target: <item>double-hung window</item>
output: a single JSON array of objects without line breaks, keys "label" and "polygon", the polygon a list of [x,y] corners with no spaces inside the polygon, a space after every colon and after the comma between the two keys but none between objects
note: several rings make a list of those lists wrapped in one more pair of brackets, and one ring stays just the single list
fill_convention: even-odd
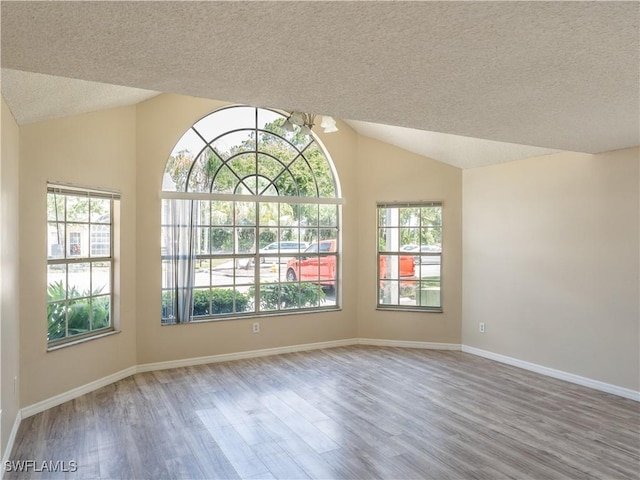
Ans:
[{"label": "double-hung window", "polygon": [[119,199],[118,193],[106,192],[60,185],[49,184],[47,190],[47,337],[50,347],[101,334],[113,330],[114,206]]},{"label": "double-hung window", "polygon": [[378,309],[404,309],[409,310],[442,311],[441,291],[442,279],[442,205],[439,201],[401,204],[379,204],[377,208],[378,225],[377,266]]}]

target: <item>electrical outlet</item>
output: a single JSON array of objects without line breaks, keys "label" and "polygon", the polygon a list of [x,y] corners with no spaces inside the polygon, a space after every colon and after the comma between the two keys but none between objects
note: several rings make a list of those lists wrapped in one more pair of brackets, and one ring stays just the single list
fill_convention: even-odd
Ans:
[{"label": "electrical outlet", "polygon": [[260,326],[259,322],[254,322],[253,325],[252,331],[255,335],[256,334],[260,332]]},{"label": "electrical outlet", "polygon": [[484,322],[480,322],[479,325],[479,332],[483,334],[485,333],[485,324]]}]

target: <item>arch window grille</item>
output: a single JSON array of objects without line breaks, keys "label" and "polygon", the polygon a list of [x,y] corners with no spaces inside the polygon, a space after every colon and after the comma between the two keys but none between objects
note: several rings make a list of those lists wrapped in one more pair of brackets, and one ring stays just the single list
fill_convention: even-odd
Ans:
[{"label": "arch window grille", "polygon": [[340,188],[333,164],[319,139],[295,126],[292,132],[282,127],[287,116],[277,111],[247,106],[234,106],[217,110],[198,121],[179,139],[166,163],[162,188],[162,324],[170,324],[268,314],[339,308],[340,276]]}]

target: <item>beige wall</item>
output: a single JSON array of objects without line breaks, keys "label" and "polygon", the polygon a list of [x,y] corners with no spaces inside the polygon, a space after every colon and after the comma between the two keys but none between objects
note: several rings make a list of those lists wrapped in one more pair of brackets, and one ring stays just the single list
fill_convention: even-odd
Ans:
[{"label": "beige wall", "polygon": [[[20,308],[21,406],[27,406],[129,367],[135,365],[136,312],[136,183],[136,140],[135,107],[126,107],[23,126],[20,130]],[[120,256],[116,263],[116,269],[120,268],[120,285],[116,285],[115,300],[120,303],[119,318],[121,333],[47,353],[46,327],[46,298],[43,294],[46,290],[46,181],[70,183],[81,186],[106,188],[121,191]]]},{"label": "beige wall", "polygon": [[19,392],[14,392],[14,378],[19,375],[19,317],[18,294],[19,269],[18,262],[19,243],[18,238],[18,201],[19,189],[18,185],[19,163],[19,132],[18,127],[3,97],[1,103],[0,205],[0,350],[1,354],[0,381],[0,407],[2,414],[0,429],[0,457],[4,454],[12,428],[19,410]]},{"label": "beige wall", "polygon": [[[635,390],[640,388],[639,353],[639,150],[635,148],[595,155],[565,153],[463,171],[464,255],[463,344]],[[486,322],[486,334],[478,334],[478,322]]]},{"label": "beige wall", "polygon": [[[359,337],[414,341],[449,343],[459,344],[461,340],[462,248],[461,188],[462,176],[460,169],[409,152],[367,137],[360,137],[358,151],[358,212],[359,248],[357,252],[359,265],[358,286],[358,333]],[[443,201],[443,226],[442,291],[443,313],[401,312],[376,310],[376,206],[377,202],[416,201]]]},{"label": "beige wall", "polygon": [[160,250],[160,194],[162,177],[167,159],[175,144],[185,131],[202,116],[224,105],[223,103],[176,95],[162,95],[138,105],[137,114],[137,160],[138,164],[137,201],[138,235],[137,239],[138,311],[137,359],[140,364],[292,345],[351,338],[356,337],[357,319],[356,286],[357,276],[357,237],[356,158],[357,136],[346,124],[339,124],[340,132],[321,137],[332,157],[340,178],[345,202],[343,210],[343,245],[344,251],[343,274],[343,310],[337,312],[277,316],[260,318],[260,334],[252,334],[251,325],[254,319],[195,323],[169,326],[160,326],[160,301],[161,279]]},{"label": "beige wall", "polygon": [[[160,326],[160,189],[165,163],[177,139],[196,121],[224,103],[176,95],[161,95],[142,104],[20,127],[20,143],[20,293],[20,330],[21,407],[27,406],[134,365],[356,337],[465,344],[638,390],[638,149],[596,156],[564,154],[465,171],[356,134],[347,124],[339,123],[340,133],[319,136],[333,158],[341,183],[343,200],[343,309],[337,312],[260,317],[261,333],[251,334],[252,319]],[[122,333],[46,353],[46,300],[38,293],[46,289],[46,180],[121,190],[120,324]],[[443,314],[376,311],[376,201],[442,201],[444,205]],[[18,352],[7,331],[17,331],[17,324],[5,328],[7,315],[15,319],[16,304],[3,301],[1,312],[3,443],[8,435],[5,396],[17,366],[10,366],[10,352]],[[2,195],[17,195],[17,125],[2,120]],[[487,333],[481,336],[476,333],[479,321],[487,322]],[[14,211],[0,221],[17,224]],[[8,298],[6,275],[3,263],[3,295]],[[462,272],[463,208],[465,268]]]}]

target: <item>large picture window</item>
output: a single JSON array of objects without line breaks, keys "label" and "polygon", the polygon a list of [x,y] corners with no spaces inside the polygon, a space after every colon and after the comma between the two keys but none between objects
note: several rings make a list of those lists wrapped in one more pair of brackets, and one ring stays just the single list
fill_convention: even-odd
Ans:
[{"label": "large picture window", "polygon": [[378,246],[377,250],[378,264],[378,308],[391,309],[413,309],[435,311],[442,311],[441,292],[442,240],[442,204],[437,202],[411,204],[379,204],[377,209],[378,215]]},{"label": "large picture window", "polygon": [[340,201],[338,185],[333,167],[318,139],[296,127],[284,129],[285,116],[275,111],[239,105],[218,110],[198,121],[179,140],[167,162],[163,182],[162,225],[162,322],[166,324],[272,313],[337,308],[339,304]]},{"label": "large picture window", "polygon": [[117,194],[49,184],[47,191],[47,286],[47,335],[49,347],[104,333],[113,329],[112,311],[113,271],[113,222],[114,202],[120,198]]}]

